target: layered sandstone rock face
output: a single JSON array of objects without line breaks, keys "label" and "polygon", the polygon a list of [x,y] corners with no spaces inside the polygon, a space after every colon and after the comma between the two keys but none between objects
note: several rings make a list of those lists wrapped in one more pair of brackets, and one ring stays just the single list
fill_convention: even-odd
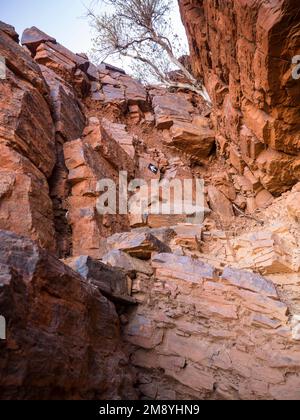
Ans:
[{"label": "layered sandstone rock face", "polygon": [[[0,312],[7,322],[7,339],[0,342],[0,399],[136,399],[131,370],[128,366],[128,357],[122,350],[119,319],[115,305],[131,305],[135,302],[129,294],[128,277],[122,272],[100,265],[94,284],[85,271],[78,274],[60,261],[57,257],[69,257],[76,252],[89,254],[90,248],[77,243],[81,224],[90,218],[83,211],[91,212],[95,203],[83,197],[87,191],[92,197],[93,175],[96,182],[111,171],[117,176],[116,161],[123,162],[123,168],[134,167],[132,160],[120,147],[116,152],[114,140],[101,154],[92,140],[97,138],[89,128],[82,134],[87,125],[87,117],[82,100],[89,93],[93,76],[89,61],[65,49],[52,38],[35,28],[25,31],[22,41],[26,48],[19,45],[17,36],[12,27],[0,23],[0,52],[6,61],[6,78],[0,81],[0,152],[0,243]],[[83,151],[76,162],[76,145],[86,148],[86,168]],[[80,213],[72,232],[73,214]],[[85,225],[86,243],[92,241]],[[99,244],[102,233],[99,233],[95,249]],[[109,234],[123,228],[116,226]],[[88,268],[90,262],[87,256],[85,260]],[[72,150],[72,157],[67,150]]]},{"label": "layered sandstone rock face", "polygon": [[119,320],[113,303],[103,297],[96,286],[85,282],[81,276],[39,247],[32,241],[8,232],[0,231],[0,254],[1,280],[0,303],[1,313],[8,321],[8,341],[0,343],[1,360],[0,365],[1,379],[0,383],[1,399],[104,399],[135,398],[135,394],[131,387],[132,379],[126,366],[127,360],[121,348]]},{"label": "layered sandstone rock face", "polygon": [[292,76],[292,58],[300,53],[299,22],[299,2],[295,0],[260,1],[234,0],[217,2],[213,0],[179,0],[182,17],[188,33],[192,55],[191,60],[195,73],[204,80],[214,104],[213,118],[217,133],[217,138],[221,154],[226,156],[231,165],[244,177],[246,170],[252,172],[251,177],[256,180],[256,184],[277,196],[288,189],[299,180],[300,170],[300,128],[299,124],[300,102],[299,80],[294,80]]},{"label": "layered sandstone rock face", "polygon": [[[299,297],[300,264],[299,255],[299,221],[295,220],[294,211],[288,211],[285,202],[296,202],[299,184],[293,192],[276,200],[264,215],[264,228],[257,222],[250,232],[239,237],[232,233],[217,230],[208,232],[209,238],[202,232],[203,245],[199,248],[191,242],[178,248],[176,233],[169,245],[173,253],[153,253],[150,263],[155,275],[143,272],[137,267],[137,277],[133,282],[133,296],[140,302],[135,311],[129,313],[124,330],[124,336],[129,345],[132,363],[139,371],[139,389],[149,399],[208,399],[251,400],[268,399],[273,400],[292,399],[298,400],[300,396]],[[122,260],[115,260],[114,264],[123,265]]]},{"label": "layered sandstone rock face", "polygon": [[[283,10],[281,2],[225,2],[200,2],[184,0],[180,4],[192,42],[193,61],[196,72],[204,74],[214,105],[211,111],[201,98],[185,91],[169,91],[157,86],[144,86],[120,69],[107,64],[93,65],[85,54],[75,54],[35,27],[24,31],[21,47],[12,26],[0,23],[0,54],[6,58],[7,76],[0,83],[0,314],[7,320],[7,339],[0,342],[0,399],[37,399],[300,399],[300,352],[299,255],[300,187],[298,181],[298,91],[288,75],[286,59],[297,47],[292,1]],[[100,214],[98,205],[103,193],[98,181],[114,181],[117,196],[122,188],[120,173],[126,172],[128,181],[140,177],[148,187],[154,181],[160,188],[151,197],[143,195],[143,189],[134,187],[128,196],[131,200],[129,214]],[[182,201],[173,191],[174,211],[163,215],[152,210],[167,202],[168,183],[191,181],[204,179],[203,201],[182,214],[179,210]],[[145,212],[135,212],[140,199],[146,202]],[[196,189],[193,183],[188,205],[195,200]],[[288,35],[282,44],[277,37],[281,30]],[[273,57],[280,58],[273,69]],[[229,27],[234,32],[226,37]],[[281,85],[274,83],[278,75]]]},{"label": "layered sandstone rock face", "polygon": [[0,213],[0,228],[8,230],[12,229],[17,233],[27,235],[38,241],[45,248],[55,251],[55,238],[52,203],[49,197],[49,187],[46,179],[51,175],[56,159],[55,148],[54,125],[47,100],[48,88],[39,67],[17,42],[5,30],[0,30],[0,42],[1,54],[5,57],[7,66],[6,79],[1,81],[0,102],[1,100],[0,119],[1,176],[0,181],[1,208]]}]

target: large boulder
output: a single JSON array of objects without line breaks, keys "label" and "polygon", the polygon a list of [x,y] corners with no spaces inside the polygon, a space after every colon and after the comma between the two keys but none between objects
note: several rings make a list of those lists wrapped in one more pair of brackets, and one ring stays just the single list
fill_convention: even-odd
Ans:
[{"label": "large boulder", "polygon": [[182,150],[196,158],[200,158],[204,159],[208,157],[211,153],[214,147],[215,143],[215,135],[214,131],[210,129],[209,124],[209,119],[203,117],[201,124],[198,119],[198,125],[192,123],[176,122],[171,128],[171,132],[172,144],[177,148]]},{"label": "large boulder", "polygon": [[19,43],[19,36],[15,30],[16,29],[12,26],[1,21],[0,22],[0,30],[4,32],[8,35],[17,43]]}]

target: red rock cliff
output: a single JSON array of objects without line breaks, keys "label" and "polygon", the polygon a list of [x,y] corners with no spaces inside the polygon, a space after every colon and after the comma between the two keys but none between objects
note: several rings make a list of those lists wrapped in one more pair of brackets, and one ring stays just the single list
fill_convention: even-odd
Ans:
[{"label": "red rock cliff", "polygon": [[220,148],[227,157],[239,162],[241,168],[249,167],[257,179],[266,188],[273,193],[278,194],[287,189],[300,178],[300,161],[299,157],[300,147],[300,82],[292,77],[292,58],[300,53],[299,0],[293,0],[179,0],[182,17],[188,33],[193,67],[196,74],[204,79],[214,104],[214,120],[218,133],[218,140]]},{"label": "red rock cliff", "polygon": [[[115,399],[144,398],[157,400],[182,399],[300,399],[300,229],[300,183],[281,195],[299,180],[299,92],[297,82],[291,78],[291,56],[298,52],[296,2],[202,1],[180,1],[191,43],[194,71],[204,79],[213,100],[213,109],[208,111],[201,98],[184,91],[170,92],[158,87],[145,87],[122,70],[106,64],[96,67],[82,54],[75,54],[35,27],[23,33],[21,46],[13,27],[0,22],[0,53],[6,60],[6,77],[0,81],[0,321],[6,320],[6,335],[0,323],[0,399]],[[109,178],[118,184],[119,172],[125,170],[130,178],[142,178],[148,184],[157,179],[162,191],[149,199],[149,214],[99,214],[97,204],[100,193],[96,185],[100,179]],[[182,181],[202,177],[205,183],[203,208],[192,209],[186,214],[157,214],[154,207],[165,200],[164,194],[169,181]],[[174,194],[174,206],[183,201]]]}]

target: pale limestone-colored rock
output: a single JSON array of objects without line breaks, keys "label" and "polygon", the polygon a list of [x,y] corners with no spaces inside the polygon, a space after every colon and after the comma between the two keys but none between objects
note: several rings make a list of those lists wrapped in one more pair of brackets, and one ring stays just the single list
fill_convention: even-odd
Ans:
[{"label": "pale limestone-colored rock", "polygon": [[273,398],[277,400],[281,400],[290,401],[292,400],[299,401],[300,397],[300,379],[299,375],[290,375],[287,379],[285,384],[281,385],[278,385],[271,387],[270,392]]},{"label": "pale limestone-colored rock", "polygon": [[297,341],[300,341],[300,315],[294,315],[292,318],[291,322],[292,332],[292,338]]},{"label": "pale limestone-colored rock", "polygon": [[235,293],[243,302],[244,307],[249,309],[255,312],[261,313],[268,316],[280,321],[285,324],[288,322],[288,308],[286,304],[278,300],[274,300],[273,298],[269,298],[259,294],[244,290],[236,290]]},{"label": "pale limestone-colored rock", "polygon": [[154,236],[163,243],[164,243],[169,246],[173,239],[176,235],[175,228],[171,227],[172,228],[167,227],[157,228],[141,227],[143,228],[135,229],[136,234],[137,233],[146,233],[151,234]]},{"label": "pale limestone-colored rock", "polygon": [[146,349],[152,349],[159,345],[163,341],[164,331],[156,328],[154,323],[152,321],[141,315],[135,315],[128,326],[125,330],[125,335],[127,340],[131,343],[139,347]]},{"label": "pale limestone-colored rock", "polygon": [[289,215],[297,221],[295,222],[300,222],[300,192],[294,192],[296,193],[292,193],[287,199],[287,207]]},{"label": "pale limestone-colored rock", "polygon": [[211,373],[207,373],[196,367],[192,365],[187,365],[184,369],[177,373],[176,372],[168,371],[166,373],[181,383],[191,388],[196,391],[206,391],[204,390],[212,391],[214,386],[215,381],[214,377]]},{"label": "pale limestone-colored rock", "polygon": [[[265,231],[253,232],[242,236],[231,241],[233,249],[235,253],[236,261],[236,265],[241,268],[256,270],[264,274],[288,273],[297,272],[300,270],[300,254],[297,243],[293,237],[289,232],[281,233],[274,233],[271,231]],[[230,255],[230,250],[227,251]]]},{"label": "pale limestone-colored rock", "polygon": [[173,241],[174,245],[193,250],[199,250],[202,238],[202,233],[203,227],[202,225],[184,224],[179,224],[173,228],[176,234],[176,236]]}]

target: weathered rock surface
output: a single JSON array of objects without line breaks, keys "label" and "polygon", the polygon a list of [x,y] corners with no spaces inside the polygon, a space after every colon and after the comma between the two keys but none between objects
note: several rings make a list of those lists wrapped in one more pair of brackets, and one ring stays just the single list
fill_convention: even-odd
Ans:
[{"label": "weathered rock surface", "polygon": [[152,254],[155,252],[166,252],[170,251],[170,248],[150,233],[144,232],[136,232],[132,231],[127,233],[116,234],[108,238],[106,242],[106,246],[108,250],[119,250],[129,254],[130,256],[138,258],[145,260],[150,259]]},{"label": "weathered rock surface", "polygon": [[[47,103],[42,94],[33,86],[16,77],[17,76],[8,70],[6,79],[1,82],[1,88],[0,99],[2,104],[0,112],[0,144],[6,144],[26,157],[47,177],[50,176],[55,163],[55,148],[54,127],[50,111]],[[40,83],[45,83],[40,73]],[[27,61],[31,61],[30,56]]]},{"label": "weathered rock surface", "polygon": [[13,73],[29,82],[43,94],[47,94],[47,90],[45,82],[41,76],[41,72],[37,63],[33,61],[28,52],[15,42],[11,35],[7,33],[7,30],[3,30],[3,25],[0,29],[0,45],[1,53],[6,61],[6,65]]},{"label": "weathered rock surface", "polygon": [[[107,122],[102,124],[96,118],[92,118],[89,125],[85,129],[83,134],[85,143],[90,144],[95,151],[108,161],[107,162],[116,170],[121,171],[127,171],[130,177],[132,177],[135,170],[134,151],[132,138],[126,132],[121,125],[121,133],[120,132],[120,127],[116,124],[109,127]],[[120,135],[122,133],[122,138]]]},{"label": "weathered rock surface", "polygon": [[50,91],[51,108],[56,128],[56,133],[60,135],[65,141],[70,141],[78,139],[81,136],[86,124],[86,120],[77,97],[76,93],[72,87],[70,86],[53,71],[45,66],[39,65]]},{"label": "weathered rock surface", "polygon": [[[212,110],[196,95],[183,90],[170,91],[154,86],[146,87],[126,74],[123,70],[107,64],[95,67],[84,53],[75,54],[35,27],[26,30],[22,38],[23,48],[17,43],[18,37],[11,26],[0,22],[0,47],[7,64],[7,78],[0,81],[0,228],[11,232],[0,232],[0,310],[8,322],[8,340],[0,342],[0,399],[128,399],[137,397],[156,400],[191,399],[299,399],[300,281],[299,184],[287,193],[299,179],[299,89],[290,78],[290,56],[298,53],[296,1],[266,1],[222,2],[183,0],[179,2],[192,44],[192,60],[181,58],[205,81],[213,101]],[[160,186],[151,197],[138,187],[129,192],[136,194],[130,209],[135,211],[141,198],[147,204],[142,213],[117,214],[118,200],[110,202],[98,181],[111,179],[117,198],[122,187],[119,171],[127,171],[129,180],[142,177],[148,187],[155,182]],[[172,182],[204,178],[203,201],[195,206],[196,188],[193,184],[188,200],[189,208],[181,215],[182,199],[171,191],[174,207],[168,214],[152,214],[155,207],[169,202],[168,185]],[[108,203],[106,215],[99,211],[104,201]],[[53,254],[76,270],[63,265]],[[182,79],[181,75],[173,74],[174,80]]]},{"label": "weathered rock surface", "polygon": [[128,133],[124,124],[117,124],[107,120],[108,119],[103,119],[102,121],[102,125],[108,135],[114,139],[130,157],[132,159],[136,158],[135,157],[135,152],[134,141],[133,136]]},{"label": "weathered rock surface", "polygon": [[131,257],[131,256],[124,252],[119,250],[113,250],[103,256],[102,261],[103,263],[123,270],[127,273],[131,273],[133,272],[145,274],[150,276],[153,274],[153,270],[148,262],[139,260],[139,259]]},{"label": "weathered rock surface", "polygon": [[103,179],[109,179],[118,185],[119,181],[119,175],[118,170],[129,169],[134,167],[132,160],[122,148],[99,127],[99,120],[97,124],[86,129],[83,138],[70,142],[65,143],[64,148],[64,153],[67,169],[68,167],[68,180],[71,186],[71,196],[67,198],[68,216],[68,221],[72,228],[73,256],[84,255],[89,255],[95,258],[101,258],[103,255],[103,238],[107,237],[116,232],[122,231],[128,229],[128,219],[126,215],[122,216],[118,214],[100,214],[97,210],[97,201],[101,194],[97,186],[99,181]]},{"label": "weathered rock surface", "polygon": [[0,30],[4,32],[12,38],[15,42],[19,43],[19,36],[15,30],[16,29],[12,26],[1,21],[0,22]]},{"label": "weathered rock surface", "polygon": [[[210,399],[298,399],[300,394],[291,384],[297,382],[300,366],[299,345],[296,340],[298,323],[296,317],[291,325],[288,316],[288,307],[280,298],[273,282],[250,272],[227,268],[220,277],[213,267],[191,258],[177,256],[170,254],[158,254],[151,259],[155,272],[155,280],[138,288],[145,296],[144,301],[130,317],[129,323],[123,328],[132,353],[132,363],[140,369],[147,385],[141,385],[140,389],[146,397],[160,399],[168,398],[181,399],[185,398]],[[293,365],[291,379],[286,377],[286,371]]]},{"label": "weathered rock surface", "polygon": [[211,208],[217,215],[221,222],[229,222],[234,219],[234,214],[232,205],[229,199],[217,188],[213,186],[209,186],[208,189],[208,197],[210,204]]},{"label": "weathered rock surface", "polygon": [[185,98],[179,95],[173,95],[169,94],[171,95],[155,96],[152,102],[155,114],[156,120],[156,127],[162,129],[169,128],[173,125],[174,121],[178,121],[189,122],[192,120],[192,114],[194,110],[192,104]]},{"label": "weathered rock surface", "polygon": [[172,126],[171,131],[172,144],[190,154],[196,157],[205,158],[209,157],[215,144],[215,139],[214,132],[210,128],[208,119],[203,118],[202,125],[198,124],[197,126],[192,123],[179,123],[177,122]]},{"label": "weathered rock surface", "polygon": [[292,194],[291,194],[289,198],[287,200],[287,208],[290,215],[298,222],[300,222],[300,192],[296,192]]},{"label": "weathered rock surface", "polygon": [[101,295],[98,290],[68,267],[38,247],[34,242],[7,232],[0,231],[0,259],[1,273],[0,308],[7,321],[8,340],[0,342],[1,359],[0,364],[1,381],[0,386],[0,399],[102,399],[135,398],[135,392],[131,386],[131,379],[126,366],[126,357],[121,348],[120,342],[119,321],[113,304]]},{"label": "weathered rock surface", "polygon": [[48,42],[56,44],[56,40],[39,29],[35,27],[30,28],[26,29],[25,30],[22,35],[21,43],[27,47],[32,53],[35,53],[38,46],[42,43]]},{"label": "weathered rock surface", "polygon": [[[242,150],[245,163],[254,171],[258,170],[258,179],[267,190],[277,195],[287,190],[299,180],[300,127],[299,123],[300,97],[299,82],[292,77],[292,58],[299,53],[300,45],[299,37],[290,35],[298,31],[299,19],[297,14],[298,4],[296,0],[279,1],[246,1],[240,2],[233,0],[222,2],[194,0],[179,0],[182,17],[188,33],[192,55],[191,60],[195,74],[204,79],[214,105],[213,119],[219,135],[227,141],[227,145],[234,143]],[[265,159],[260,155],[262,149],[268,149],[262,153],[269,156]],[[259,163],[262,159],[266,163]]]},{"label": "weathered rock surface", "polygon": [[11,27],[2,24],[0,28],[0,36],[1,52],[6,60],[7,70],[5,79],[1,80],[0,89],[0,147],[1,153],[0,170],[1,174],[0,213],[0,229],[11,230],[19,234],[26,235],[37,241],[42,247],[55,252],[56,248],[52,204],[49,195],[49,187],[46,179],[51,175],[56,159],[54,128],[51,114],[47,100],[48,89],[39,67],[25,50],[17,44],[15,34]]},{"label": "weathered rock surface", "polygon": [[127,276],[125,272],[117,268],[110,267],[99,261],[94,260],[87,256],[80,256],[65,260],[64,262],[88,281],[89,284],[96,286],[103,295],[113,302],[119,302],[127,304],[132,304],[136,302],[131,297],[131,279]]},{"label": "weathered rock surface", "polygon": [[98,89],[98,95],[95,95],[95,99],[104,101],[105,104],[110,105],[115,105],[126,111],[127,108],[134,105],[140,107],[141,111],[147,111],[149,107],[146,89],[142,84],[125,74],[126,73],[122,70],[106,64],[99,66],[100,80],[103,87]]},{"label": "weathered rock surface", "polygon": [[0,182],[0,228],[3,230],[10,230],[22,235],[25,235],[37,241],[42,247],[51,251],[55,252],[56,248],[54,228],[52,203],[49,196],[49,189],[47,181],[44,175],[25,157],[14,151],[9,147],[1,145]]}]

